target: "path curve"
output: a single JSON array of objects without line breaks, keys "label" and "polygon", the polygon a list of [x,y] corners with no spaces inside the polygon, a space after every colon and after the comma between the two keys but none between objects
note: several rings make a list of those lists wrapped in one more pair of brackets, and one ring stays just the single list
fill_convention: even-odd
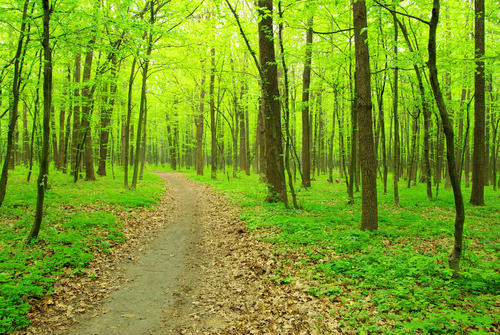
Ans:
[{"label": "path curve", "polygon": [[173,326],[179,321],[171,322],[163,322],[166,314],[173,309],[180,311],[190,305],[189,293],[193,293],[200,279],[200,267],[196,265],[199,254],[200,227],[199,222],[202,215],[199,194],[188,182],[186,178],[178,174],[158,172],[167,185],[167,190],[176,203],[171,206],[174,210],[172,214],[172,221],[166,227],[137,258],[135,262],[123,264],[120,268],[128,280],[119,289],[111,293],[98,310],[84,315],[75,332],[82,335],[92,334],[163,334],[174,333]]}]

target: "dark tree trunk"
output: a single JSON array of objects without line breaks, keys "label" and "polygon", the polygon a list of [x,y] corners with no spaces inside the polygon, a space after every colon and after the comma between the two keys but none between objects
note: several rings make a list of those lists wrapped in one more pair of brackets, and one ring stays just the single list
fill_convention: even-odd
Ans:
[{"label": "dark tree trunk", "polygon": [[259,21],[258,25],[259,37],[259,55],[261,74],[261,83],[264,115],[266,169],[265,170],[266,179],[269,193],[265,201],[272,202],[282,202],[287,206],[287,196],[284,172],[283,153],[279,94],[277,76],[277,68],[275,56],[273,32],[273,0],[259,0],[258,5]]},{"label": "dark tree trunk", "polygon": [[455,161],[454,146],[454,135],[451,122],[446,107],[439,84],[436,63],[436,33],[439,17],[439,0],[433,0],[433,6],[431,19],[430,23],[428,49],[429,59],[427,63],[431,85],[442,122],[443,130],[446,137],[447,151],[448,171],[453,190],[456,212],[454,235],[454,246],[449,259],[449,267],[454,271],[454,276],[458,276],[459,272],[459,267],[462,250],[463,228],[465,217],[463,198],[460,183],[458,179]]},{"label": "dark tree trunk", "polygon": [[37,238],[40,230],[43,216],[43,207],[49,169],[49,157],[50,135],[50,120],[52,97],[52,57],[50,43],[50,32],[49,30],[51,10],[49,4],[49,0],[42,0],[43,12],[43,35],[42,40],[44,59],[44,66],[43,71],[44,75],[43,88],[44,103],[43,122],[43,138],[42,153],[40,163],[40,169],[37,184],[37,196],[35,220],[27,240],[28,243]]},{"label": "dark tree trunk", "polygon": [[377,201],[376,178],[376,156],[374,150],[374,143],[372,121],[372,111],[369,56],[367,28],[367,20],[365,0],[358,0],[353,5],[353,14],[355,45],[356,67],[355,75],[356,77],[356,98],[358,114],[359,131],[360,149],[360,155],[362,175],[362,218],[361,229],[372,231],[378,229],[378,214]]},{"label": "dark tree trunk", "polygon": [[[138,126],[137,127],[136,144],[134,162],[134,167],[132,180],[131,187],[132,191],[136,189],[139,171],[139,167],[141,150],[142,132],[144,127],[143,123],[146,110],[146,104],[147,84],[148,72],[150,60],[150,56],[152,51],[153,41],[152,31],[150,27],[148,34],[148,41],[146,55],[145,59],[143,60],[142,71],[142,83],[140,103]],[[150,25],[153,25],[155,20],[154,4],[154,0],[151,0],[149,5],[150,9]]]},{"label": "dark tree trunk", "polygon": [[484,0],[475,0],[475,62],[476,66],[474,78],[474,137],[472,167],[472,189],[470,203],[474,205],[484,205],[485,166],[485,89],[484,62],[483,58],[485,49],[484,34],[485,29],[484,26]]},{"label": "dark tree trunk", "polygon": [[311,72],[312,52],[313,30],[313,17],[311,17],[307,23],[306,42],[306,49],[304,65],[303,77],[302,100],[302,183],[305,188],[311,187],[311,148],[310,146],[311,140],[310,136],[311,132],[311,120],[309,119],[310,109],[310,92]]},{"label": "dark tree trunk", "polygon": [[104,91],[104,105],[101,111],[100,119],[101,125],[100,139],[99,148],[99,164],[97,174],[104,176],[106,175],[106,162],[108,153],[109,131],[110,131],[109,127],[114,106],[117,87],[116,81],[117,77],[116,73],[118,61],[115,53],[113,53],[111,57],[111,62],[109,92],[107,88],[107,83]]},{"label": "dark tree trunk", "polygon": [[25,167],[28,167],[29,165],[30,150],[28,126],[27,112],[27,108],[25,104],[23,107],[23,156],[22,154],[23,159],[23,163]]},{"label": "dark tree trunk", "polygon": [[[81,110],[82,114],[81,121],[81,130],[79,143],[79,148],[84,148],[85,179],[88,181],[92,181],[96,180],[95,173],[94,173],[92,140],[91,117],[93,106],[93,101],[94,85],[90,83],[91,70],[93,59],[93,47],[95,43],[95,37],[93,37],[89,44],[85,58],[82,82],[83,82],[82,95],[82,105]],[[81,159],[77,159],[77,165],[80,160]]]},{"label": "dark tree trunk", "polygon": [[397,44],[398,36],[398,30],[397,26],[396,17],[393,13],[394,29],[394,56],[395,64],[393,81],[393,104],[394,126],[394,169],[393,173],[394,175],[393,182],[394,201],[396,206],[400,206],[399,195],[399,191],[398,186],[400,171],[400,142],[399,127],[398,104],[398,71],[397,60],[398,48]]},{"label": "dark tree trunk", "polygon": [[127,110],[126,122],[124,129],[124,144],[123,151],[124,159],[123,163],[124,171],[124,187],[128,189],[128,181],[129,161],[129,157],[132,162],[133,159],[132,154],[133,150],[131,147],[129,152],[130,136],[130,132],[134,133],[133,132],[133,127],[131,131],[131,127],[132,102],[133,84],[135,76],[136,58],[134,57],[132,62],[130,75],[128,85]]},{"label": "dark tree trunk", "polygon": [[79,97],[80,99],[80,91],[79,87],[80,83],[81,59],[81,55],[77,54],[75,58],[74,83],[75,85],[73,93],[73,130],[72,137],[71,160],[71,172],[75,180],[77,180],[79,167],[78,165],[79,147],[81,129],[80,128],[80,108],[81,103]]}]

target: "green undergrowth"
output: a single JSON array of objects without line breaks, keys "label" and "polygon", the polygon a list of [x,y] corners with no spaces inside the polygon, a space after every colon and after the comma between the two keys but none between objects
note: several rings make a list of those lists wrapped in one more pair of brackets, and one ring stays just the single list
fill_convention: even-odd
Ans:
[{"label": "green undergrowth", "polygon": [[384,195],[379,184],[379,229],[372,233],[361,231],[361,194],[355,193],[355,205],[347,205],[346,184],[337,183],[329,184],[324,176],[313,182],[311,190],[298,189],[299,210],[285,209],[282,205],[264,203],[266,188],[256,175],[231,178],[221,176],[216,180],[189,173],[190,177],[225,192],[231,200],[242,208],[241,217],[264,241],[275,244],[275,252],[295,257],[285,257],[270,279],[286,285],[300,279],[312,283],[308,290],[312,296],[329,298],[337,307],[331,311],[346,331],[364,334],[414,334],[418,333],[439,334],[484,334],[498,332],[499,316],[500,265],[498,258],[500,247],[500,198],[489,186],[485,191],[486,207],[473,207],[467,203],[471,188],[463,188],[466,207],[465,235],[461,279],[452,279],[447,263],[453,240],[454,208],[452,190],[442,187],[438,200],[428,201],[424,186],[420,184],[408,190],[402,181],[400,185],[401,207],[394,207],[392,192]]},{"label": "green undergrowth", "polygon": [[71,177],[51,169],[45,203],[45,215],[39,237],[31,246],[24,244],[33,223],[36,198],[36,170],[30,183],[25,182],[27,171],[21,167],[10,172],[6,197],[0,211],[0,334],[26,327],[30,323],[25,317],[33,302],[51,293],[56,280],[62,276],[75,276],[85,274],[85,268],[92,260],[94,251],[107,252],[115,245],[124,241],[120,220],[109,211],[124,210],[140,207],[148,207],[156,203],[163,190],[161,179],[156,175],[147,171],[134,192],[123,189],[122,175],[118,174],[114,180],[111,176],[100,177],[94,182],[80,181],[74,185]]}]

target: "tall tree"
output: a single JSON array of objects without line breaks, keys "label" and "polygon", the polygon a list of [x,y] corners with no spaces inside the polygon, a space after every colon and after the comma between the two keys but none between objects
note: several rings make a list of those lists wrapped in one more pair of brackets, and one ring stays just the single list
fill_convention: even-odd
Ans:
[{"label": "tall tree", "polygon": [[454,146],[454,135],[452,126],[443,97],[442,92],[440,88],[436,63],[436,35],[439,19],[440,4],[439,0],[433,0],[433,5],[431,19],[429,23],[428,58],[427,66],[429,71],[430,82],[438,109],[442,123],[443,129],[446,139],[448,170],[450,177],[450,181],[453,189],[456,213],[454,229],[454,245],[449,260],[449,267],[454,271],[454,276],[458,276],[459,272],[459,268],[462,251],[463,229],[465,218],[465,213],[463,199],[460,182],[458,178],[455,161]]},{"label": "tall tree", "polygon": [[37,238],[40,230],[43,216],[43,210],[44,200],[48,177],[49,169],[50,123],[52,97],[52,50],[50,44],[50,19],[52,8],[50,7],[49,0],[42,0],[43,12],[43,26],[42,43],[44,59],[43,72],[44,77],[43,84],[43,95],[44,99],[43,110],[43,138],[42,153],[40,161],[40,169],[37,184],[37,196],[35,220],[27,240],[28,243]]},{"label": "tall tree", "polygon": [[215,83],[215,70],[216,72],[215,63],[215,48],[211,48],[210,53],[211,64],[210,75],[209,91],[210,117],[211,141],[211,178],[214,179],[216,178],[217,170],[217,133],[215,113],[215,93],[214,89]]},{"label": "tall tree", "polygon": [[265,201],[272,202],[282,202],[286,205],[288,204],[284,172],[283,151],[281,127],[281,118],[277,70],[277,65],[275,55],[273,25],[273,0],[258,0],[258,11],[259,19],[258,23],[259,45],[259,60],[261,72],[261,86],[263,105],[266,168],[265,170],[266,180],[268,187],[268,195]]},{"label": "tall tree", "polygon": [[484,64],[483,58],[485,50],[485,26],[484,11],[485,9],[484,0],[475,0],[475,32],[474,36],[475,52],[475,63],[476,67],[474,77],[474,143],[472,173],[472,187],[470,203],[474,205],[484,205],[484,187],[486,178],[484,164],[485,166],[485,87]]},{"label": "tall tree", "polygon": [[353,15],[354,29],[355,47],[356,69],[355,73],[356,79],[356,98],[358,114],[359,135],[360,147],[360,153],[362,180],[362,218],[361,229],[372,231],[378,229],[378,215],[377,200],[376,177],[376,158],[374,148],[374,143],[372,121],[372,111],[369,56],[367,26],[367,18],[365,0],[358,0],[353,3]]},{"label": "tall tree", "polygon": [[303,186],[307,188],[311,186],[311,140],[310,99],[311,68],[312,58],[313,25],[313,18],[312,14],[307,23],[306,38],[306,49],[304,62],[302,96],[302,182]]}]

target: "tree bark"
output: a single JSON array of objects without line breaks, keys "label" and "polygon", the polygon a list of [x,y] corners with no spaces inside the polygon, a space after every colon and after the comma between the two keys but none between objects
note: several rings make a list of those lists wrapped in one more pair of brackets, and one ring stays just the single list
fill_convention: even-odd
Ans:
[{"label": "tree bark", "polygon": [[484,21],[484,0],[475,0],[475,53],[474,96],[474,145],[472,163],[472,187],[470,203],[474,205],[484,205],[485,166],[485,91],[484,60],[481,58],[484,56],[485,48],[484,36],[485,32]]},{"label": "tree bark", "polygon": [[195,120],[196,126],[196,167],[197,175],[203,175],[204,166],[203,157],[203,141],[204,119],[204,111],[205,87],[205,72],[202,68],[202,78],[200,88],[200,100],[199,111],[197,116]]},{"label": "tree bark", "polygon": [[263,103],[263,109],[265,136],[265,155],[266,167],[265,171],[268,189],[268,195],[265,201],[272,202],[282,202],[287,206],[288,205],[284,172],[283,151],[281,127],[281,122],[279,94],[277,76],[277,69],[274,46],[273,25],[273,0],[259,0],[258,4],[259,24],[258,22],[259,40],[259,55],[261,74],[261,83]]},{"label": "tree bark", "polygon": [[458,179],[455,161],[454,144],[454,135],[451,122],[446,107],[439,84],[436,63],[436,33],[439,17],[439,0],[433,0],[433,7],[429,30],[428,52],[429,56],[427,64],[429,71],[430,82],[441,119],[444,133],[446,137],[447,150],[448,172],[450,176],[450,180],[453,189],[456,213],[454,232],[454,244],[452,252],[449,259],[449,265],[453,272],[455,277],[459,275],[459,267],[462,250],[463,228],[465,217],[463,198],[460,183]]},{"label": "tree bark", "polygon": [[307,23],[306,40],[306,49],[304,65],[303,77],[302,100],[302,181],[303,187],[307,188],[311,186],[311,150],[310,146],[311,140],[310,136],[311,132],[311,120],[309,119],[310,109],[310,90],[311,72],[312,52],[313,30],[313,17],[310,17]]},{"label": "tree bark", "polygon": [[215,97],[214,93],[215,79],[215,48],[211,48],[211,60],[210,81],[209,85],[210,113],[211,142],[211,178],[216,180],[217,172],[217,133],[215,113]]},{"label": "tree bark", "polygon": [[37,238],[40,230],[43,216],[43,208],[45,193],[47,185],[49,166],[50,127],[50,119],[52,99],[52,53],[50,45],[50,19],[51,9],[49,5],[49,0],[42,0],[43,12],[43,29],[42,42],[44,58],[44,66],[43,71],[44,75],[43,88],[44,103],[43,122],[43,138],[42,153],[40,163],[40,169],[37,184],[37,196],[35,220],[27,240],[28,243]]},{"label": "tree bark", "polygon": [[117,88],[116,79],[117,81],[117,67],[118,61],[116,55],[113,50],[111,57],[110,79],[109,88],[109,92],[106,86],[103,93],[105,94],[104,101],[104,105],[101,111],[100,119],[101,125],[100,139],[99,148],[99,164],[97,174],[102,176],[106,176],[106,162],[108,153],[109,131],[110,131],[109,127],[114,106]]},{"label": "tree bark", "polygon": [[80,111],[81,105],[79,84],[80,86],[81,56],[82,55],[78,54],[75,57],[74,81],[73,102],[73,128],[72,139],[71,162],[71,173],[76,181],[78,177],[78,172],[79,168],[78,163],[80,135],[81,131],[80,126]]},{"label": "tree bark", "polygon": [[368,45],[366,5],[364,0],[358,0],[353,5],[353,14],[355,45],[356,69],[355,73],[356,79],[356,91],[358,116],[360,147],[360,154],[362,178],[362,218],[361,229],[372,231],[378,229],[378,214],[377,201],[376,178],[376,158],[374,150],[374,143],[372,121],[372,109],[371,94],[370,75],[369,52]]},{"label": "tree bark", "polygon": [[[142,136],[144,115],[146,110],[146,104],[147,84],[148,72],[150,60],[150,56],[152,51],[153,41],[152,31],[150,27],[148,34],[148,41],[145,60],[143,60],[142,73],[142,83],[140,103],[139,117],[137,129],[136,142],[135,154],[134,161],[134,167],[132,180],[131,187],[132,191],[136,189],[138,177],[139,169]],[[150,9],[150,18],[149,22],[153,26],[155,19],[154,4],[154,0],[151,0],[149,5]]]}]

